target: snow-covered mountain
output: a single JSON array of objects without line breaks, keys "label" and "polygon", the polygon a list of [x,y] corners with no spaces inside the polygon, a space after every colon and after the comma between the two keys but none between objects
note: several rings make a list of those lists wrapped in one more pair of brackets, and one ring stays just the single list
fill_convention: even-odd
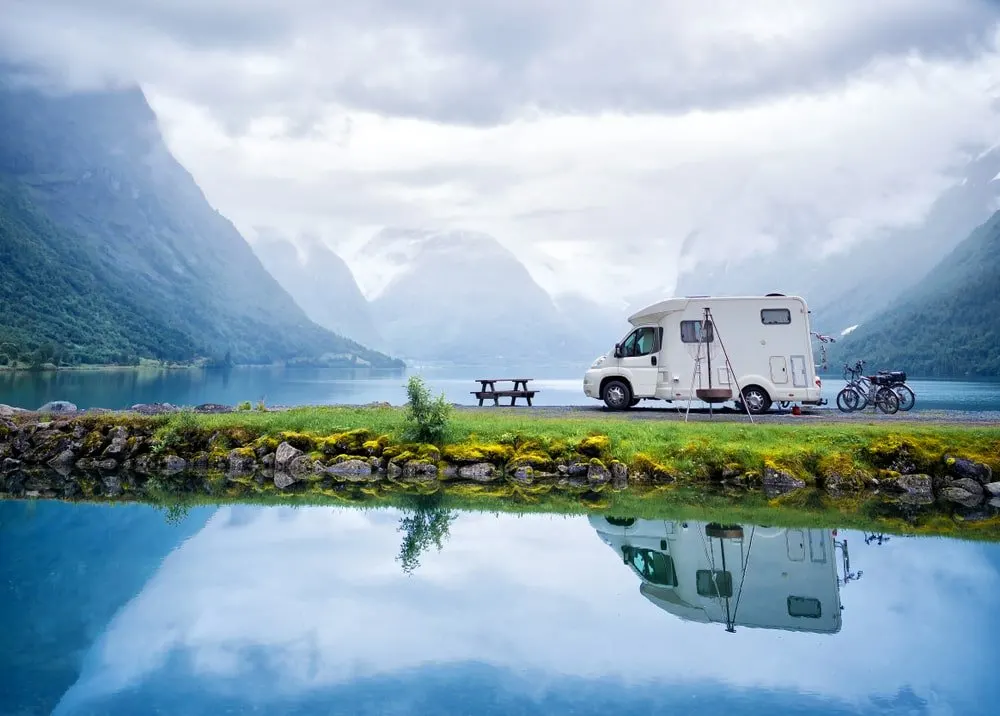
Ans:
[{"label": "snow-covered mountain", "polygon": [[384,344],[403,357],[424,360],[490,362],[516,365],[520,360],[553,364],[587,360],[591,352],[585,347],[594,331],[588,316],[565,316],[548,292],[537,283],[516,256],[487,234],[468,231],[441,231],[389,228],[380,231],[349,259],[370,302]]},{"label": "snow-covered mountain", "polygon": [[254,251],[269,272],[293,298],[312,321],[334,332],[370,346],[383,344],[369,305],[346,262],[314,237],[302,236],[295,243],[271,228],[257,228],[257,239],[253,244]]},{"label": "snow-covered mountain", "polygon": [[[693,261],[692,255],[709,256],[713,253],[693,239],[685,246],[680,261],[682,269],[677,288],[677,295],[717,293],[754,295],[775,292],[804,295],[813,311],[812,324],[824,333],[835,333],[864,322],[898,296],[915,285],[978,225],[987,219],[1000,205],[1000,147],[994,147],[978,156],[966,166],[950,188],[935,201],[923,221],[914,226],[895,229],[852,246],[849,250],[830,256],[822,256],[813,242],[802,241],[803,232],[808,230],[808,217],[789,217],[790,224],[773,250],[741,261],[729,262],[721,255],[712,260]],[[804,222],[798,231],[793,227]]]}]

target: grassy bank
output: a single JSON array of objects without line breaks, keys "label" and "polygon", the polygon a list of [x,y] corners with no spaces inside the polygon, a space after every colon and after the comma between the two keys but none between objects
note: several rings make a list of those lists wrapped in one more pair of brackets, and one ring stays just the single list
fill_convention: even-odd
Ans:
[{"label": "grassy bank", "polygon": [[[733,471],[761,473],[767,466],[806,478],[852,474],[859,471],[875,475],[882,471],[906,466],[909,472],[934,472],[949,453],[984,463],[1000,474],[1000,427],[912,425],[819,424],[777,425],[640,421],[609,415],[594,417],[540,418],[529,413],[459,412],[450,417],[443,442],[445,446],[466,447],[488,454],[501,454],[511,459],[528,454],[547,455],[553,458],[591,438],[598,438],[591,451],[595,457],[607,456],[650,473],[688,477]],[[394,442],[404,442],[407,428],[405,410],[391,407],[322,407],[273,412],[250,411],[221,414],[178,415],[165,419],[160,430],[163,434],[193,426],[205,431],[244,432],[250,437],[296,435],[320,437],[361,429]]]},{"label": "grassy bank", "polygon": [[405,506],[415,500],[436,500],[444,508],[513,512],[592,513],[660,519],[684,519],[792,526],[849,527],[874,531],[1000,539],[1000,514],[984,487],[1000,469],[1000,428],[891,424],[806,423],[774,425],[636,420],[614,415],[556,418],[524,412],[458,411],[449,415],[431,441],[402,408],[369,406],[236,411],[220,414],[183,412],[154,417],[128,413],[90,414],[68,418],[22,414],[0,425],[0,496],[107,501],[143,501],[175,506],[206,503],[329,504]]}]

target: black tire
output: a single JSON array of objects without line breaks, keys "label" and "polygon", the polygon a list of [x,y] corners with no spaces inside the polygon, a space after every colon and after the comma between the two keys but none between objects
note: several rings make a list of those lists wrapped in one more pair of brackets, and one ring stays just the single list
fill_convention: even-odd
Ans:
[{"label": "black tire", "polygon": [[836,401],[838,408],[843,412],[849,413],[858,410],[860,406],[864,403],[864,399],[858,391],[850,385],[840,391],[837,396]]},{"label": "black tire", "polygon": [[772,407],[772,400],[765,389],[755,385],[743,387],[742,394],[742,404],[745,410],[748,410],[752,414],[761,414],[766,412]]},{"label": "black tire", "polygon": [[633,397],[631,388],[626,381],[619,379],[611,379],[602,387],[602,398],[608,408],[612,410],[623,410],[628,409],[631,405]]},{"label": "black tire", "polygon": [[642,399],[638,398],[633,398],[630,402],[630,407],[634,407],[640,403]]},{"label": "black tire", "polygon": [[899,400],[899,410],[906,412],[913,408],[915,401],[915,395],[912,390],[904,384],[893,386],[893,389]]},{"label": "black tire", "polygon": [[899,409],[899,399],[896,393],[891,388],[883,387],[877,391],[875,398],[875,403],[877,408],[886,414],[895,414]]}]

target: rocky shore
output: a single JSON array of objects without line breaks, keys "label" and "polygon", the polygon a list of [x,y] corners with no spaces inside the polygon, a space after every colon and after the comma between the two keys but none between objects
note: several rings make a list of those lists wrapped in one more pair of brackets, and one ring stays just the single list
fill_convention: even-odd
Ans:
[{"label": "rocky shore", "polygon": [[208,428],[193,417],[171,418],[139,413],[86,414],[51,409],[45,412],[21,412],[0,417],[0,496],[20,498],[138,499],[151,492],[185,493],[237,498],[255,495],[309,493],[332,496],[352,491],[408,486],[429,489],[458,485],[540,487],[577,493],[684,485],[702,485],[731,492],[752,491],[774,498],[808,488],[833,495],[881,495],[913,505],[939,504],[996,515],[1000,509],[1000,484],[989,464],[945,451],[936,456],[902,438],[864,446],[865,468],[850,454],[828,456],[807,470],[765,459],[762,465],[696,456],[684,472],[659,463],[640,452],[627,460],[616,460],[608,437],[595,435],[571,442],[545,442],[517,437],[503,442],[482,444],[471,440],[445,446],[400,442],[362,428],[327,435],[286,432],[259,434],[240,426],[239,422],[221,429]]}]

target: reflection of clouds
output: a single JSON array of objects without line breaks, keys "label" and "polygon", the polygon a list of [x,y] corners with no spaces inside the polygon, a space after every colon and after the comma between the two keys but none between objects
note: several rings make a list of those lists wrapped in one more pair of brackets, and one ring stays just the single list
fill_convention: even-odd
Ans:
[{"label": "reflection of clouds", "polygon": [[442,552],[424,553],[419,570],[407,578],[394,560],[402,536],[396,530],[399,513],[320,508],[276,509],[224,508],[193,538],[168,557],[141,594],[122,610],[95,648],[81,678],[63,703],[133,687],[178,656],[210,684],[264,671],[272,675],[266,692],[291,695],[359,678],[437,663],[476,661],[518,672],[537,671],[553,677],[615,678],[625,682],[721,682],[737,688],[758,687],[810,692],[859,703],[871,694],[891,695],[910,685],[920,697],[977,687],[991,661],[991,638],[982,625],[1000,580],[979,546],[944,540],[894,540],[880,547],[865,547],[859,535],[849,534],[854,569],[864,569],[864,577],[842,589],[844,627],[836,636],[744,629],[728,635],[721,626],[685,623],[655,608],[638,593],[639,581],[599,539],[585,518],[460,515]]}]

